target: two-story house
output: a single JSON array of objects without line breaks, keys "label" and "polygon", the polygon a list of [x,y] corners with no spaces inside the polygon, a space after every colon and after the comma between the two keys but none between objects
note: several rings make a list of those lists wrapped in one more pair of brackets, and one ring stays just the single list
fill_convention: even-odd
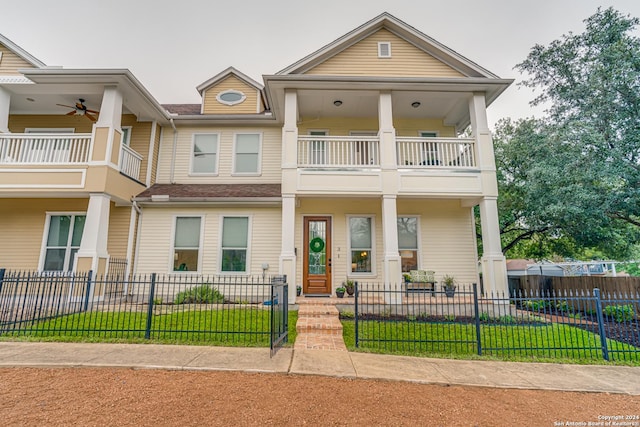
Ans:
[{"label": "two-story house", "polygon": [[[506,290],[506,270],[499,237],[495,164],[485,109],[511,84],[389,14],[384,13],[259,83],[231,67],[196,87],[202,100],[199,104],[159,105],[127,70],[51,70],[4,38],[0,70],[0,206],[1,231],[13,244],[0,249],[0,264],[45,270],[71,268],[82,269],[106,270],[108,257],[124,257],[134,273],[203,274],[287,274],[289,284],[301,284],[306,295],[328,295],[346,279],[398,286],[403,272],[419,269],[436,271],[436,278],[453,274],[461,284],[479,280],[473,208],[480,207],[483,242],[481,269],[486,289]],[[470,125],[471,138],[458,137]]]}]

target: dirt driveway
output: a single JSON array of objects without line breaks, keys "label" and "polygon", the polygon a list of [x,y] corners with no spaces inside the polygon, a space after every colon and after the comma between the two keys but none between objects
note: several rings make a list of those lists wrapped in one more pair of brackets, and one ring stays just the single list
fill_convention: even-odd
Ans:
[{"label": "dirt driveway", "polygon": [[640,397],[608,394],[477,388],[471,387],[424,385],[400,382],[357,380],[278,374],[256,374],[237,372],[205,372],[153,370],[69,368],[55,369],[33,368],[0,368],[0,424],[10,426],[134,426],[277,425],[356,425],[503,426],[552,426],[570,422],[588,423],[600,421],[598,417],[640,415]]}]

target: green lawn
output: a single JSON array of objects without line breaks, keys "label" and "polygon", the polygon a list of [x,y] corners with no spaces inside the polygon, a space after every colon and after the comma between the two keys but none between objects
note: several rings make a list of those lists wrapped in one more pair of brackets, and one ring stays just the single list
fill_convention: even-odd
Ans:
[{"label": "green lawn", "polygon": [[[37,323],[27,328],[5,333],[0,339],[20,339],[56,341],[128,342],[133,343],[145,342],[236,346],[269,347],[270,311],[253,308],[223,309],[222,310],[184,311],[157,310],[152,317],[150,339],[145,339],[145,333],[147,314],[143,312],[96,312],[75,314]],[[288,338],[289,346],[295,342],[296,332],[297,311],[289,311],[288,316],[289,333]]]},{"label": "green lawn", "polygon": [[[481,325],[480,330],[484,356],[478,356],[477,351],[475,326],[471,324],[445,323],[359,321],[359,347],[355,348],[355,322],[351,320],[342,320],[345,343],[350,351],[436,357],[526,361],[544,361],[578,363],[611,363],[603,361],[600,346],[600,336],[578,328],[560,324],[553,324],[533,326],[511,325]],[[610,360],[621,361],[625,364],[640,365],[640,353],[610,353]],[[635,350],[632,346],[612,340],[607,340],[609,350]],[[500,348],[511,348],[511,350],[497,350]],[[577,347],[590,349],[584,350]]]}]

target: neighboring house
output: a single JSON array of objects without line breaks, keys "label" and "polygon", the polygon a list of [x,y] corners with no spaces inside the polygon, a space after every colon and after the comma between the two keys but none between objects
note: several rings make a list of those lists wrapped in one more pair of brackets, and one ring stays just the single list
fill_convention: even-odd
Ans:
[{"label": "neighboring house", "polygon": [[[77,255],[76,269],[105,270],[108,257],[133,259],[129,269],[137,273],[204,274],[287,274],[289,284],[302,284],[304,294],[330,294],[345,279],[397,285],[403,272],[416,269],[435,270],[437,279],[448,273],[464,284],[478,281],[478,272],[473,207],[480,206],[484,253],[481,260],[485,289],[507,290],[506,267],[499,239],[495,161],[485,110],[513,81],[500,78],[386,12],[277,73],[263,76],[264,85],[231,67],[199,85],[201,104],[159,105],[128,71],[49,69],[3,37],[0,70],[0,133],[0,150],[18,144],[30,154],[17,160],[0,151],[0,229],[12,244],[0,248],[0,266],[45,269],[50,266],[66,269]],[[83,97],[86,107],[101,111],[95,124],[85,117],[64,115],[68,110],[55,104],[71,104]],[[31,128],[64,129],[67,134],[40,136],[35,146]],[[456,137],[470,125],[473,137]],[[77,146],[87,152],[76,159]]]}]

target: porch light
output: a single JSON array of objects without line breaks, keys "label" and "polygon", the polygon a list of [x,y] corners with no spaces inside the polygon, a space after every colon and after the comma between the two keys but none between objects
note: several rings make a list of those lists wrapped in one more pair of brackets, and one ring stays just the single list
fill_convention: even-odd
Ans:
[{"label": "porch light", "polygon": [[417,108],[422,104],[418,101],[415,101],[414,102],[413,101],[411,105],[413,108]]},{"label": "porch light", "polygon": [[333,102],[334,106],[339,107],[344,103],[340,100],[336,100]]}]

